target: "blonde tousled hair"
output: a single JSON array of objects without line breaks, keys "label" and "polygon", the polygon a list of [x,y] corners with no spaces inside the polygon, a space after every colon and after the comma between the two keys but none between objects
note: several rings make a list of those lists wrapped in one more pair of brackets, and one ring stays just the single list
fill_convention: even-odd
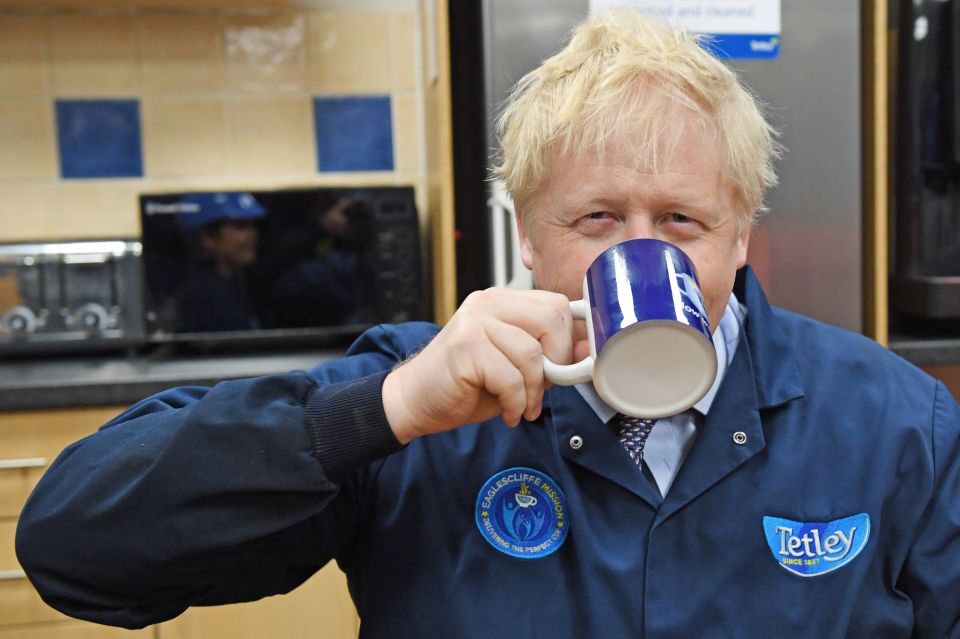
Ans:
[{"label": "blonde tousled hair", "polygon": [[757,102],[729,68],[704,49],[702,38],[631,11],[615,11],[588,19],[575,29],[567,46],[517,82],[496,123],[502,147],[496,172],[516,201],[531,201],[549,175],[554,158],[576,156],[587,152],[602,153],[614,144],[631,144],[638,165],[655,172],[662,157],[673,149],[682,134],[683,120],[675,116],[681,108],[697,115],[702,125],[713,129],[721,145],[724,175],[729,181],[742,228],[747,228],[763,210],[763,192],[778,181],[773,164],[780,151],[773,129],[766,121]]}]

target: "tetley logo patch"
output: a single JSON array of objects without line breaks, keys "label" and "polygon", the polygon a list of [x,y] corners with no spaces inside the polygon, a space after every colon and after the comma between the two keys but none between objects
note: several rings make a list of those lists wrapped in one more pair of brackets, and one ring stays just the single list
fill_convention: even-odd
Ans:
[{"label": "tetley logo patch", "polygon": [[860,514],[825,523],[807,523],[769,516],[762,518],[767,543],[774,557],[782,567],[791,572],[804,577],[813,577],[833,571],[851,562],[866,546],[870,533],[870,519],[867,513]]},{"label": "tetley logo patch", "polygon": [[542,472],[527,467],[514,467],[499,472],[489,478],[480,490],[475,509],[476,524],[483,538],[496,549],[510,556],[527,559],[539,558],[555,552],[563,543],[569,529],[569,524],[564,494],[554,480]]}]

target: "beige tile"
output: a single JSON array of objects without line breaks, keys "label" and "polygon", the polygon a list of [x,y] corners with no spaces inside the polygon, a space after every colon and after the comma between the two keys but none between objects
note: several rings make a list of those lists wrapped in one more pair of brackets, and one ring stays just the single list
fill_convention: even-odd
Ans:
[{"label": "beige tile", "polygon": [[422,76],[422,85],[426,88],[437,84],[439,69],[438,49],[442,43],[438,41],[440,28],[436,11],[423,10],[418,13],[419,28],[418,43],[422,53],[419,63]]},{"label": "beige tile", "polygon": [[280,93],[300,93],[306,90],[306,53],[307,21],[303,13],[279,11],[260,14],[240,14],[227,16],[224,30],[228,85],[231,91],[250,94],[273,95]]},{"label": "beige tile", "polygon": [[145,13],[139,16],[142,85],[144,94],[220,93],[225,85],[223,26],[221,17],[218,13],[181,11],[171,12],[158,12]]},{"label": "beige tile", "polygon": [[225,109],[221,99],[172,99],[150,98],[143,101],[143,139],[146,177],[163,176],[222,175],[228,171],[225,131]]},{"label": "beige tile", "polygon": [[395,155],[395,168],[399,171],[407,171],[420,168],[420,145],[423,138],[418,114],[417,99],[416,95],[396,95],[393,100]]},{"label": "beige tile", "polygon": [[31,185],[27,184],[7,185],[0,185],[0,241],[55,240],[61,237],[59,202],[56,185]]},{"label": "beige tile", "polygon": [[263,173],[270,174],[293,173],[314,173],[316,169],[315,141],[311,104],[309,98],[288,98],[290,99],[236,100],[228,104],[228,141],[234,172],[242,174]]},{"label": "beige tile", "polygon": [[127,13],[106,13],[59,13],[52,16],[50,22],[50,35],[54,91],[60,97],[83,96],[135,96],[139,91],[132,19]]},{"label": "beige tile", "polygon": [[140,233],[138,195],[144,188],[141,182],[112,180],[91,181],[64,183],[57,189],[60,200],[60,226],[61,234],[64,239],[81,239],[138,237]]},{"label": "beige tile", "polygon": [[311,90],[324,93],[384,92],[390,89],[391,78],[390,63],[389,13],[369,11],[344,11],[340,12],[318,12],[309,14],[309,85]]},{"label": "beige tile", "polygon": [[425,169],[429,171],[436,171],[440,169],[440,161],[442,157],[442,142],[440,128],[439,102],[435,91],[427,91],[424,95],[424,124],[425,130],[423,140],[425,148],[425,160],[427,165]]},{"label": "beige tile", "polygon": [[390,15],[391,45],[390,61],[391,69],[391,80],[393,88],[402,90],[415,89],[417,85],[417,76],[416,72],[418,44],[415,15],[411,12],[397,12]]},{"label": "beige tile", "polygon": [[18,178],[39,179],[49,179],[59,176],[54,129],[54,118],[49,100],[0,101],[0,104],[0,154],[0,179]]},{"label": "beige tile", "polygon": [[415,190],[415,200],[421,227],[421,234],[424,238],[429,236],[428,194],[427,181],[423,175],[408,183],[413,185]]},{"label": "beige tile", "polygon": [[21,97],[45,95],[49,92],[49,71],[47,41],[47,25],[45,17],[37,15],[28,15],[7,14],[0,16],[0,97]]},{"label": "beige tile", "polygon": [[42,14],[22,13],[0,13],[0,52],[7,53],[17,51],[27,51],[41,55],[45,55],[47,50],[46,19]]}]

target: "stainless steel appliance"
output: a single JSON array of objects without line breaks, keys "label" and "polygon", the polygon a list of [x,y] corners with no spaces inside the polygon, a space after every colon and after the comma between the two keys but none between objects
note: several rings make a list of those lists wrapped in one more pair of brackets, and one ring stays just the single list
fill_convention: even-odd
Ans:
[{"label": "stainless steel appliance", "polygon": [[144,333],[142,320],[140,242],[115,240],[111,241],[77,241],[73,242],[0,244],[0,353],[11,354],[133,347],[142,343]]},{"label": "stainless steel appliance", "polygon": [[[778,167],[782,183],[768,195],[769,212],[752,236],[750,260],[774,303],[853,330],[862,330],[862,144],[860,60],[860,3],[855,0],[782,1],[781,5],[782,41],[777,60],[735,60],[730,63],[762,101],[769,105],[769,116],[788,150]],[[508,237],[512,222],[509,207],[489,182],[488,159],[497,147],[491,126],[498,106],[516,81],[562,47],[571,28],[589,12],[589,0],[485,0],[477,3],[451,3],[451,55],[458,242],[458,283],[460,296],[491,284],[522,286],[529,281],[515,257],[516,242]],[[490,201],[492,214],[483,204]]]}]

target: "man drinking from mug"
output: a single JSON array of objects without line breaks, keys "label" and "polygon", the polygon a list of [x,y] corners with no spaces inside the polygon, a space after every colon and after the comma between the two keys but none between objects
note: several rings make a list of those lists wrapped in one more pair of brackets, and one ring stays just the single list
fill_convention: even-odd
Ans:
[{"label": "man drinking from mug", "polygon": [[[343,359],[303,372],[167,391],[143,401],[64,453],[49,471],[23,512],[17,537],[19,559],[46,600],[67,614],[132,628],[172,618],[190,606],[242,601],[291,590],[333,558],[347,574],[366,637],[960,637],[960,410],[942,385],[868,340],[769,306],[746,261],[751,226],[774,175],[775,141],[756,104],[731,71],[703,50],[696,39],[629,13],[592,18],[577,29],[567,47],[520,82],[502,116],[502,175],[517,204],[524,262],[533,272],[538,291],[489,290],[472,294],[443,328],[422,324],[376,327],[359,339]],[[616,415],[587,383],[568,388],[544,384],[543,355],[564,364],[586,356],[583,327],[571,318],[567,299],[578,299],[586,267],[606,248],[634,237],[667,241],[689,255],[697,269],[718,359],[714,387],[690,410],[654,421]]]}]

